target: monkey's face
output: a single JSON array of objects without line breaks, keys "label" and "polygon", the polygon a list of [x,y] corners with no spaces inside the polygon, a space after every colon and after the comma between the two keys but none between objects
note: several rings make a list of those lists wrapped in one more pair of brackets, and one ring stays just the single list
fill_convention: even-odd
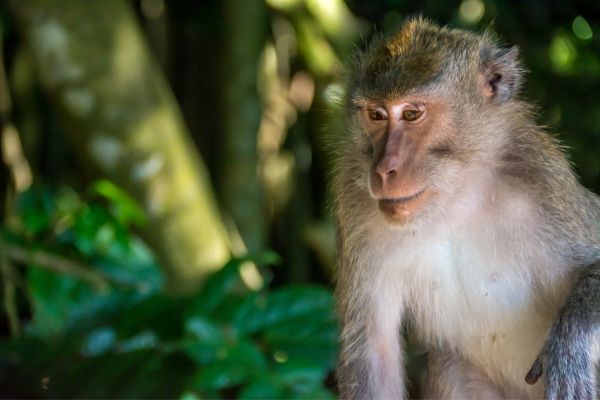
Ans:
[{"label": "monkey's face", "polygon": [[[501,156],[507,120],[521,105],[514,101],[521,80],[517,51],[498,48],[489,38],[454,30],[441,29],[421,20],[415,20],[390,37],[376,39],[366,49],[355,56],[349,69],[346,105],[349,112],[348,125],[351,140],[344,144],[349,151],[343,160],[354,162],[357,167],[347,169],[364,196],[366,188],[385,218],[394,224],[403,225],[436,212],[447,212],[453,204],[462,205],[452,200],[478,185],[485,185],[488,174],[492,174]],[[350,195],[350,188],[339,187]]]},{"label": "monkey's face", "polygon": [[431,178],[441,158],[451,152],[454,132],[445,103],[431,96],[407,96],[407,97],[376,103],[369,101],[362,101],[358,111],[370,143],[371,155],[371,165],[369,173],[369,193],[377,201],[379,209],[389,221],[403,225],[413,219],[437,194]]}]

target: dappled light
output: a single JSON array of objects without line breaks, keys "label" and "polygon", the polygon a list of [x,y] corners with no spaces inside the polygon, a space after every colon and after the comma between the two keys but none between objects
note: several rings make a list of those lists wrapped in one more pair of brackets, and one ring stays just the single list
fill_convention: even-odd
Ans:
[{"label": "dappled light", "polygon": [[483,1],[479,0],[463,0],[459,8],[459,13],[460,17],[465,23],[470,24],[475,24],[481,21],[484,15],[485,11],[485,5]]},{"label": "dappled light", "polygon": [[28,163],[23,153],[22,147],[18,133],[15,127],[11,125],[6,125],[2,133],[2,150],[3,158],[10,169],[12,173],[16,191],[18,192],[22,192],[26,190],[31,186],[33,179],[32,173]]},{"label": "dappled light", "polygon": [[[0,398],[171,398],[193,400],[208,398],[337,398],[335,371],[339,340],[333,293],[338,226],[332,214],[334,201],[329,185],[338,140],[345,137],[346,76],[349,63],[375,37],[393,31],[409,18],[420,14],[439,23],[490,34],[505,45],[516,45],[525,72],[522,96],[537,106],[537,121],[565,144],[583,185],[600,192],[600,24],[595,5],[494,0],[429,1],[301,0],[59,0],[12,0],[0,3],[0,139],[3,170],[0,179],[2,226],[0,230]],[[421,389],[424,359],[417,344],[409,340],[411,397]]]},{"label": "dappled light", "polygon": [[146,18],[153,19],[161,17],[164,13],[166,8],[164,0],[142,0],[140,3],[140,7],[141,11]]},{"label": "dappled light", "polygon": [[593,31],[587,21],[581,16],[577,16],[573,21],[572,28],[573,32],[579,39],[586,40],[592,39],[593,35]]},{"label": "dappled light", "polygon": [[550,59],[556,72],[561,73],[567,73],[571,71],[577,58],[577,51],[569,37],[559,32],[553,39],[548,50]]}]

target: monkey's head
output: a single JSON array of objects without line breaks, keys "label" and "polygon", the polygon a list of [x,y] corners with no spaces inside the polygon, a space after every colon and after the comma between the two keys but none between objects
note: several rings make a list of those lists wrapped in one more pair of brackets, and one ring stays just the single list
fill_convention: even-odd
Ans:
[{"label": "monkey's head", "polygon": [[488,35],[478,35],[460,30],[440,27],[420,18],[405,23],[398,32],[388,37],[376,39],[355,57],[350,68],[347,91],[347,107],[351,138],[348,142],[351,153],[361,162],[366,188],[388,221],[398,224],[405,224],[415,219],[421,211],[442,198],[439,193],[456,191],[469,184],[469,174],[475,166],[492,165],[505,139],[500,132],[510,130],[511,110],[516,111],[520,102],[516,97],[521,79],[516,49],[501,49]]}]

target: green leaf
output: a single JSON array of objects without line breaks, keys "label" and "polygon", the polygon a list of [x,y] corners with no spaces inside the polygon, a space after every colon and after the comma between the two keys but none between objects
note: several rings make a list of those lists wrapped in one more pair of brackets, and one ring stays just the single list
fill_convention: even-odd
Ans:
[{"label": "green leaf", "polygon": [[274,370],[275,373],[282,382],[291,387],[316,387],[321,386],[329,370],[328,366],[321,363],[315,363],[300,359],[290,359],[282,363],[277,364]]},{"label": "green leaf", "polygon": [[87,285],[73,278],[56,274],[37,268],[32,268],[27,271],[27,280],[31,296],[33,312],[33,323],[29,327],[30,331],[34,331],[39,335],[46,337],[54,337],[63,333],[67,327],[70,316],[76,308],[81,307],[93,294]]},{"label": "green leaf", "polygon": [[191,359],[198,365],[205,366],[214,362],[218,359],[220,355],[226,353],[226,346],[224,342],[220,343],[215,342],[185,341],[178,345],[179,350],[180,349]]},{"label": "green leaf", "polygon": [[35,236],[50,228],[55,209],[54,201],[49,190],[39,186],[33,186],[20,194],[16,200],[16,205],[17,211],[21,218],[25,230],[28,235]]},{"label": "green leaf", "polygon": [[105,226],[111,230],[112,218],[106,209],[96,204],[91,204],[81,208],[75,217],[74,231],[75,235],[75,245],[81,253],[88,256],[96,252],[102,243],[102,235],[107,235],[101,231]]},{"label": "green leaf", "polygon": [[206,342],[207,341],[212,342],[223,341],[223,333],[221,329],[214,323],[206,318],[198,317],[193,317],[185,322],[185,331],[197,340]]},{"label": "green leaf", "polygon": [[110,181],[102,179],[97,181],[90,187],[89,191],[106,199],[111,203],[111,210],[116,219],[124,226],[128,226],[132,224],[142,226],[147,223],[147,218],[141,206],[130,195]]},{"label": "green leaf", "polygon": [[316,312],[324,310],[328,313],[333,314],[333,301],[331,291],[325,288],[312,286],[291,286],[269,293],[266,298],[262,296],[250,296],[240,305],[233,318],[232,323],[241,334],[251,334],[286,321],[302,317],[310,321],[310,316]]},{"label": "green leaf", "polygon": [[245,383],[260,375],[266,370],[267,366],[266,360],[256,344],[246,340],[240,340],[233,346],[228,348],[222,359],[203,369],[199,372],[193,381],[192,388],[200,390],[216,390],[230,387]]},{"label": "green leaf", "polygon": [[189,391],[185,391],[179,398],[179,400],[201,400],[203,399],[193,392]]},{"label": "green leaf", "polygon": [[126,311],[121,313],[114,325],[120,337],[130,337],[138,333],[141,329],[154,331],[162,340],[170,340],[180,338],[183,331],[183,316],[185,311],[186,299],[172,298],[162,295],[155,295],[139,302]]},{"label": "green leaf", "polygon": [[282,263],[282,259],[280,255],[274,251],[266,250],[253,255],[248,256],[249,260],[261,266],[277,266]]},{"label": "green leaf", "polygon": [[135,287],[138,290],[145,293],[155,293],[161,288],[164,278],[149,248],[137,237],[132,237],[128,239],[129,245],[127,251],[122,251],[122,246],[112,246],[110,254],[94,255],[91,264],[114,282],[118,282],[131,287]]},{"label": "green leaf", "polygon": [[279,338],[293,338],[297,340],[319,342],[327,342],[332,340],[336,340],[337,336],[336,318],[332,309],[328,307],[323,309],[317,310],[310,314],[310,317],[302,316],[284,321],[269,328],[265,333],[265,337],[275,340]]},{"label": "green leaf", "polygon": [[239,268],[242,261],[238,259],[232,259],[221,269],[209,277],[204,285],[202,292],[194,299],[190,307],[191,316],[200,314],[209,315],[215,311],[219,305],[220,305],[231,295],[235,288],[242,288],[244,287],[239,274]]},{"label": "green leaf", "polygon": [[332,392],[321,385],[317,387],[309,387],[295,388],[290,397],[294,399],[308,399],[333,400],[337,398]]},{"label": "green leaf", "polygon": [[180,348],[191,358],[197,363],[201,365],[205,365],[213,362],[218,358],[219,354],[224,354],[228,351],[224,333],[217,325],[205,318],[196,317],[186,321],[185,330],[191,338],[180,344]]},{"label": "green leaf", "polygon": [[242,389],[238,396],[239,399],[276,399],[285,398],[286,391],[284,386],[277,378],[270,376],[266,376],[257,379],[251,382]]},{"label": "green leaf", "polygon": [[151,331],[146,330],[139,333],[129,338],[118,343],[116,350],[121,353],[133,352],[141,350],[156,349],[159,344],[159,339],[155,333]]},{"label": "green leaf", "polygon": [[116,341],[116,333],[111,327],[101,327],[91,332],[84,341],[81,352],[87,356],[95,356],[103,354],[112,349]]},{"label": "green leaf", "polygon": [[278,353],[293,362],[304,362],[321,367],[328,371],[334,367],[337,356],[337,350],[338,334],[336,320],[332,309],[327,307],[316,311],[308,316],[304,315],[282,322],[266,329],[261,336],[264,342],[277,358]]},{"label": "green leaf", "polygon": [[60,217],[70,217],[74,215],[82,206],[84,204],[78,194],[73,188],[65,186],[60,188],[56,191],[54,195],[54,199],[57,211]]}]

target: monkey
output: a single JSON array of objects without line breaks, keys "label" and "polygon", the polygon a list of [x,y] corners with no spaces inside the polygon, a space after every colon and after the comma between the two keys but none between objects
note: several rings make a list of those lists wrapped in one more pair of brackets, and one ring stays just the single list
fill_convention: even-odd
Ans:
[{"label": "monkey", "polygon": [[343,106],[343,127],[335,144],[336,153],[332,176],[333,207],[339,229],[335,297],[340,326],[340,352],[336,375],[341,399],[401,399],[407,396],[403,332],[410,332],[427,354],[427,370],[422,394],[425,398],[488,399],[517,398],[596,399],[596,367],[598,362],[600,314],[600,198],[579,183],[558,141],[536,122],[536,109],[520,95],[524,71],[517,47],[503,47],[493,35],[440,26],[418,16],[405,22],[395,33],[376,37],[348,61]]}]

